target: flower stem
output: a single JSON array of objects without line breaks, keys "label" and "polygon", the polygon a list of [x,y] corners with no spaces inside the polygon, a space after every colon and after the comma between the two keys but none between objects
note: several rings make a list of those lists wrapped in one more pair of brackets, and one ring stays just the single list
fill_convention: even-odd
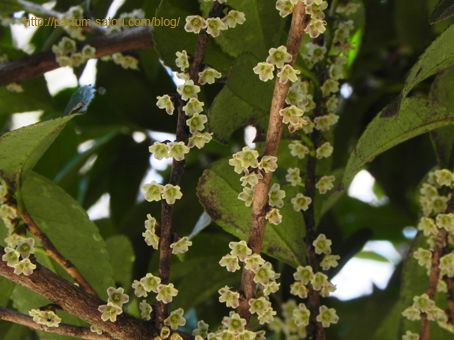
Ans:
[{"label": "flower stem", "polygon": [[[268,200],[268,193],[272,176],[272,173],[265,173],[263,179],[255,186],[255,190],[252,211],[252,216],[248,244],[253,253],[260,254],[262,244],[265,232],[266,222],[265,218]],[[282,84],[276,79],[270,112],[270,116],[264,155],[276,157],[283,128],[282,118],[279,114],[279,110],[283,109],[290,84]],[[295,65],[298,53],[304,33],[305,25],[305,6],[302,2],[298,2],[294,9],[291,25],[287,42],[287,50],[292,56],[291,67]],[[254,274],[251,270],[243,270],[241,288],[243,295],[238,310],[241,317],[246,319],[248,328],[251,315],[249,311],[249,306],[248,301],[254,296],[255,290],[255,284],[253,280]]]},{"label": "flower stem", "polygon": [[[172,224],[173,204],[169,204],[164,200],[162,200],[160,232],[160,247],[159,276],[161,279],[161,284],[168,284],[170,275],[170,265],[172,252],[170,247],[171,243],[171,230]],[[203,66],[203,62],[208,42],[209,36],[205,29],[199,33],[194,59],[190,73],[190,79],[193,80],[194,84],[198,84],[199,74]],[[187,103],[179,98],[178,119],[176,131],[176,142],[183,142],[187,145],[188,135],[188,127],[185,122],[187,118],[182,108]],[[169,183],[173,185],[179,185],[183,176],[185,165],[185,160],[177,161],[174,158],[172,166]],[[157,329],[161,329],[164,321],[168,315],[166,305],[158,300],[156,308],[156,325]],[[223,7],[220,3],[215,2],[210,12],[209,17],[217,17],[221,14]]]}]

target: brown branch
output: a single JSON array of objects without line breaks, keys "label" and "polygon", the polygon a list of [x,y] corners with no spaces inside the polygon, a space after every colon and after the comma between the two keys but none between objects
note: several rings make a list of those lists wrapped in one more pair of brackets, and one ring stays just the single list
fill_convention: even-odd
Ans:
[{"label": "brown branch", "polygon": [[[97,37],[87,40],[77,45],[80,52],[85,45],[89,45],[96,48],[95,58],[98,58],[116,53],[119,53],[131,50],[149,49],[154,46],[152,38],[152,27],[135,27],[118,33]],[[19,59],[0,65],[0,87],[15,82],[20,82],[40,76],[47,72],[51,71],[60,67],[56,61],[55,54],[51,51],[45,51],[23,58]]]},{"label": "brown branch", "polygon": [[[254,253],[260,254],[266,226],[266,221],[265,217],[267,208],[268,196],[272,173],[265,173],[262,180],[255,186],[255,190],[252,211],[252,217],[248,241],[248,245]],[[275,84],[274,92],[270,112],[270,116],[264,155],[276,157],[282,132],[282,118],[279,114],[279,110],[283,109],[290,84],[281,84],[277,78]],[[287,42],[287,50],[292,56],[291,66],[295,65],[298,53],[304,33],[305,10],[305,6],[302,2],[298,2],[294,9],[291,25]],[[251,315],[249,311],[249,306],[248,301],[254,296],[255,290],[255,284],[253,280],[254,274],[252,271],[244,269],[242,275],[241,290],[243,294],[238,311],[241,317],[246,319],[248,328]]]},{"label": "brown branch", "polygon": [[[30,276],[20,275],[16,275],[13,268],[8,267],[5,261],[0,261],[0,275],[48,299],[61,307],[64,311],[77,317],[97,327],[111,336],[113,339],[120,340],[132,339],[137,340],[148,340],[154,338],[155,331],[151,323],[136,319],[130,315],[124,312],[118,316],[116,322],[103,322],[98,307],[107,303],[100,299],[86,292],[81,288],[67,281],[49,270],[38,263],[35,263],[37,267]],[[5,253],[3,247],[0,247],[0,257]]]},{"label": "brown branch", "polygon": [[[439,229],[437,237],[436,236],[435,244],[432,256],[431,268],[429,281],[429,285],[427,293],[430,299],[434,300],[437,285],[439,278],[440,273],[439,262],[446,241],[447,235],[447,230],[443,229]],[[427,318],[426,313],[422,313],[421,320],[421,327],[420,340],[430,340],[430,322]]]},{"label": "brown branch", "polygon": [[[432,254],[432,258],[430,274],[429,279],[429,285],[427,290],[427,294],[430,299],[434,300],[440,274],[440,270],[439,263],[440,259],[443,254],[443,250],[447,242],[448,233],[444,228],[440,228],[436,237],[434,249]],[[427,316],[424,312],[421,317],[421,323],[420,340],[430,340],[430,322],[427,318]],[[447,207],[444,213],[446,214],[454,212],[454,188],[451,193],[451,197],[447,203]]]},{"label": "brown branch", "polygon": [[27,228],[40,242],[43,246],[47,254],[57,262],[68,274],[73,279],[86,291],[94,296],[99,297],[97,293],[86,280],[72,262],[67,259],[59,252],[51,241],[46,234],[41,231],[32,218],[26,211],[20,211],[16,208],[17,212],[25,224]]},{"label": "brown branch", "polygon": [[[170,248],[171,242],[171,233],[173,206],[162,200],[161,217],[160,242],[160,250],[159,273],[162,284],[168,284],[169,282],[171,257],[172,253]],[[190,79],[193,80],[194,84],[198,84],[198,73],[202,70],[203,62],[208,42],[209,36],[204,29],[199,34],[194,59],[190,73]],[[187,103],[179,98],[178,119],[176,131],[176,142],[183,142],[187,145],[188,135],[188,128],[186,124],[187,117],[181,108]],[[183,176],[185,165],[185,160],[177,161],[174,158],[172,166],[169,183],[173,185],[179,185]],[[166,304],[158,301],[156,307],[156,328],[161,329],[164,320],[167,316],[167,309]],[[208,17],[218,17],[222,14],[223,5],[217,2],[214,2]]]},{"label": "brown branch", "polygon": [[93,332],[88,328],[65,324],[60,324],[59,327],[48,327],[44,325],[38,324],[34,322],[32,317],[19,313],[9,310],[0,306],[0,319],[22,325],[36,330],[68,336],[91,340],[113,340],[110,336],[105,334],[99,335]]}]

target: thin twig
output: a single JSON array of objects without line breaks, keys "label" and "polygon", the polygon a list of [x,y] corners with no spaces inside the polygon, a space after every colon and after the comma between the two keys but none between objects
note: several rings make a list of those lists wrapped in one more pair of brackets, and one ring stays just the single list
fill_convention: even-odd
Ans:
[{"label": "thin twig", "polygon": [[[251,248],[253,253],[260,254],[262,244],[265,232],[266,222],[265,218],[268,200],[268,193],[272,176],[272,173],[265,173],[262,180],[256,185],[252,210],[252,216],[248,242],[248,246]],[[270,112],[270,116],[264,155],[276,157],[282,132],[282,118],[279,114],[279,110],[284,109],[285,101],[289,87],[289,83],[282,84],[276,79]],[[305,6],[302,2],[298,2],[294,9],[291,25],[287,42],[287,50],[292,56],[291,66],[295,65],[298,53],[304,33],[305,23]],[[246,319],[248,327],[251,316],[248,301],[254,296],[255,290],[255,284],[253,280],[254,274],[252,271],[244,269],[242,275],[241,290],[243,294],[238,311],[241,317]]]},{"label": "thin twig", "polygon": [[41,231],[32,218],[26,211],[19,211],[19,209],[16,209],[19,215],[27,227],[27,228],[40,242],[43,246],[47,254],[57,262],[68,274],[72,278],[86,291],[94,296],[99,297],[95,290],[91,286],[86,280],[83,276],[74,265],[59,252],[51,241],[46,234]]},{"label": "thin twig", "polygon": [[[169,204],[164,200],[162,200],[160,239],[160,250],[159,273],[162,284],[168,284],[170,275],[170,265],[172,252],[170,247],[171,243],[171,233],[173,205]],[[209,36],[205,29],[199,33],[194,59],[190,73],[190,78],[197,86],[199,77],[198,73],[202,70],[204,58],[208,42]],[[187,145],[188,135],[188,127],[186,123],[187,118],[182,108],[187,103],[180,99],[178,110],[178,119],[176,131],[176,142],[183,142]],[[179,185],[183,176],[185,165],[185,160],[177,161],[173,159],[169,183],[173,185]],[[161,329],[164,320],[167,316],[167,309],[164,303],[158,301],[156,308],[156,328]],[[224,6],[218,2],[214,2],[208,17],[219,17]]]},{"label": "thin twig", "polygon": [[[80,52],[85,45],[89,45],[96,48],[95,58],[98,58],[116,53],[134,50],[149,49],[154,47],[152,36],[152,27],[136,27],[114,34],[97,37],[87,40],[77,45]],[[35,78],[60,67],[56,60],[55,54],[51,51],[45,51],[0,65],[0,87],[15,82],[20,82]]]},{"label": "thin twig", "polygon": [[48,327],[44,325],[38,324],[34,322],[32,317],[13,311],[7,309],[0,306],[0,319],[22,325],[36,330],[68,336],[91,340],[110,340],[114,339],[111,336],[104,334],[99,335],[91,331],[90,328],[83,327],[65,324],[59,324],[59,327]]}]

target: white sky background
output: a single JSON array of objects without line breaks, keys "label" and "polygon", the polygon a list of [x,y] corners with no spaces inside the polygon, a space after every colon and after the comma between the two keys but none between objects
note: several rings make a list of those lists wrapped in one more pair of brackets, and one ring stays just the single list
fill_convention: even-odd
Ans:
[{"label": "white sky background", "polygon": [[[347,300],[372,293],[373,285],[381,289],[385,288],[394,270],[395,266],[400,260],[398,253],[389,241],[366,243],[365,250],[376,252],[388,259],[390,262],[381,262],[356,258],[351,259],[333,280],[333,284],[337,285],[337,291],[331,295],[343,300]],[[78,82],[71,67],[63,67],[45,74],[46,79],[50,93],[53,95],[65,88],[81,85],[95,84],[96,74],[96,60],[90,60],[87,64],[81,78]],[[356,175],[348,191],[348,195],[375,206],[379,202],[372,189],[375,180],[368,172],[363,170]],[[21,39],[15,39],[17,46],[30,53],[28,42],[36,28],[26,28],[21,25],[13,25],[12,29],[14,36]],[[97,203],[87,211],[91,219],[97,219],[109,216],[109,194],[104,194]],[[150,162],[152,169],[143,180],[143,184],[148,183],[154,180],[159,182],[163,180],[156,171],[165,169],[170,164],[169,160],[158,161],[150,156]],[[17,114],[13,115],[13,129],[28,125],[38,121],[42,111]],[[249,126],[245,131],[245,144],[252,148],[256,146],[252,142],[255,135],[255,128]],[[345,97],[349,97],[353,90],[348,84],[344,84],[341,89],[341,94]],[[157,140],[172,140],[175,136],[152,133],[152,137]],[[107,16],[113,16],[117,9],[125,0],[115,0],[115,5],[111,7]],[[145,138],[137,133],[134,138],[139,142]],[[409,237],[414,236],[414,229],[407,229]],[[142,194],[137,200],[143,200]],[[176,82],[181,80],[175,78]]]}]

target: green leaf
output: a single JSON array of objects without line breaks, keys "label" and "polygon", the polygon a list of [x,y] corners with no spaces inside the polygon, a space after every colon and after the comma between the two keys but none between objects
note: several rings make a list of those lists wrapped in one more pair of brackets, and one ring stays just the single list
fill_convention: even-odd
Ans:
[{"label": "green leaf", "polygon": [[363,168],[365,164],[372,161],[375,157],[387,150],[409,139],[437,128],[454,123],[454,116],[448,112],[444,106],[436,102],[420,98],[408,98],[403,101],[399,116],[384,119],[378,114],[374,120],[369,124],[359,140],[348,161],[344,175],[343,181],[344,187],[348,187],[348,185],[359,170]]},{"label": "green leaf", "polygon": [[134,250],[130,240],[124,235],[116,235],[107,239],[106,242],[107,249],[110,255],[111,263],[113,270],[113,277],[115,281],[118,285],[123,287],[127,290],[131,284],[132,280],[132,272],[133,266],[135,259]]},{"label": "green leaf", "polygon": [[[433,130],[430,135],[433,143],[439,164],[441,168],[452,168],[454,165],[454,125],[449,125],[436,130]],[[449,111],[454,114],[454,98],[451,93],[454,93],[454,67],[450,67],[437,76],[433,84],[430,95],[431,99],[436,101],[446,106]]]},{"label": "green leaf", "polygon": [[[71,261],[100,296],[106,299],[106,289],[114,284],[112,277],[112,269],[106,245],[94,223],[90,221],[85,211],[78,205],[76,201],[59,187],[49,180],[31,171],[24,184],[22,189],[24,204],[27,211],[38,226],[49,238],[63,256]],[[58,274],[68,278],[66,273],[59,266],[55,265]]]},{"label": "green leaf", "polygon": [[[212,219],[226,231],[243,240],[247,240],[251,218],[251,208],[245,206],[244,202],[237,198],[242,189],[239,175],[234,172],[227,160],[223,159],[212,164],[210,168],[204,172],[197,189],[200,202]],[[278,226],[267,224],[262,250],[266,254],[296,267],[304,263],[305,255],[305,245],[304,241],[305,229],[302,214],[294,211],[290,199],[296,196],[297,189],[293,187],[284,187],[286,192],[285,205],[280,211],[284,221]]]},{"label": "green leaf", "polygon": [[21,186],[34,166],[59,134],[68,121],[72,119],[75,115],[64,117],[38,123],[12,131],[0,137],[0,159],[2,159],[1,170],[1,177],[16,187],[16,198],[21,204]]},{"label": "green leaf", "polygon": [[412,67],[406,81],[403,89],[399,96],[389,105],[384,109],[381,115],[384,118],[388,118],[400,114],[400,107],[403,103],[404,99],[414,87],[416,85],[427,78],[445,69],[454,64],[454,24],[447,29],[438,37],[431,44],[419,58],[418,62]]},{"label": "green leaf", "polygon": [[356,258],[371,260],[381,262],[389,263],[389,260],[383,256],[375,252],[369,251],[362,251],[355,255]]},{"label": "green leaf", "polygon": [[440,0],[439,2],[433,11],[431,16],[430,19],[430,23],[433,24],[454,16],[454,1],[452,0]]},{"label": "green leaf", "polygon": [[226,84],[223,89],[215,99],[209,113],[209,128],[213,133],[213,137],[220,142],[226,144],[229,140],[234,131],[241,127],[252,124],[260,128],[258,133],[267,129],[269,113],[274,85],[274,82],[262,82],[252,69],[261,61],[251,54],[241,54],[235,61]]}]

